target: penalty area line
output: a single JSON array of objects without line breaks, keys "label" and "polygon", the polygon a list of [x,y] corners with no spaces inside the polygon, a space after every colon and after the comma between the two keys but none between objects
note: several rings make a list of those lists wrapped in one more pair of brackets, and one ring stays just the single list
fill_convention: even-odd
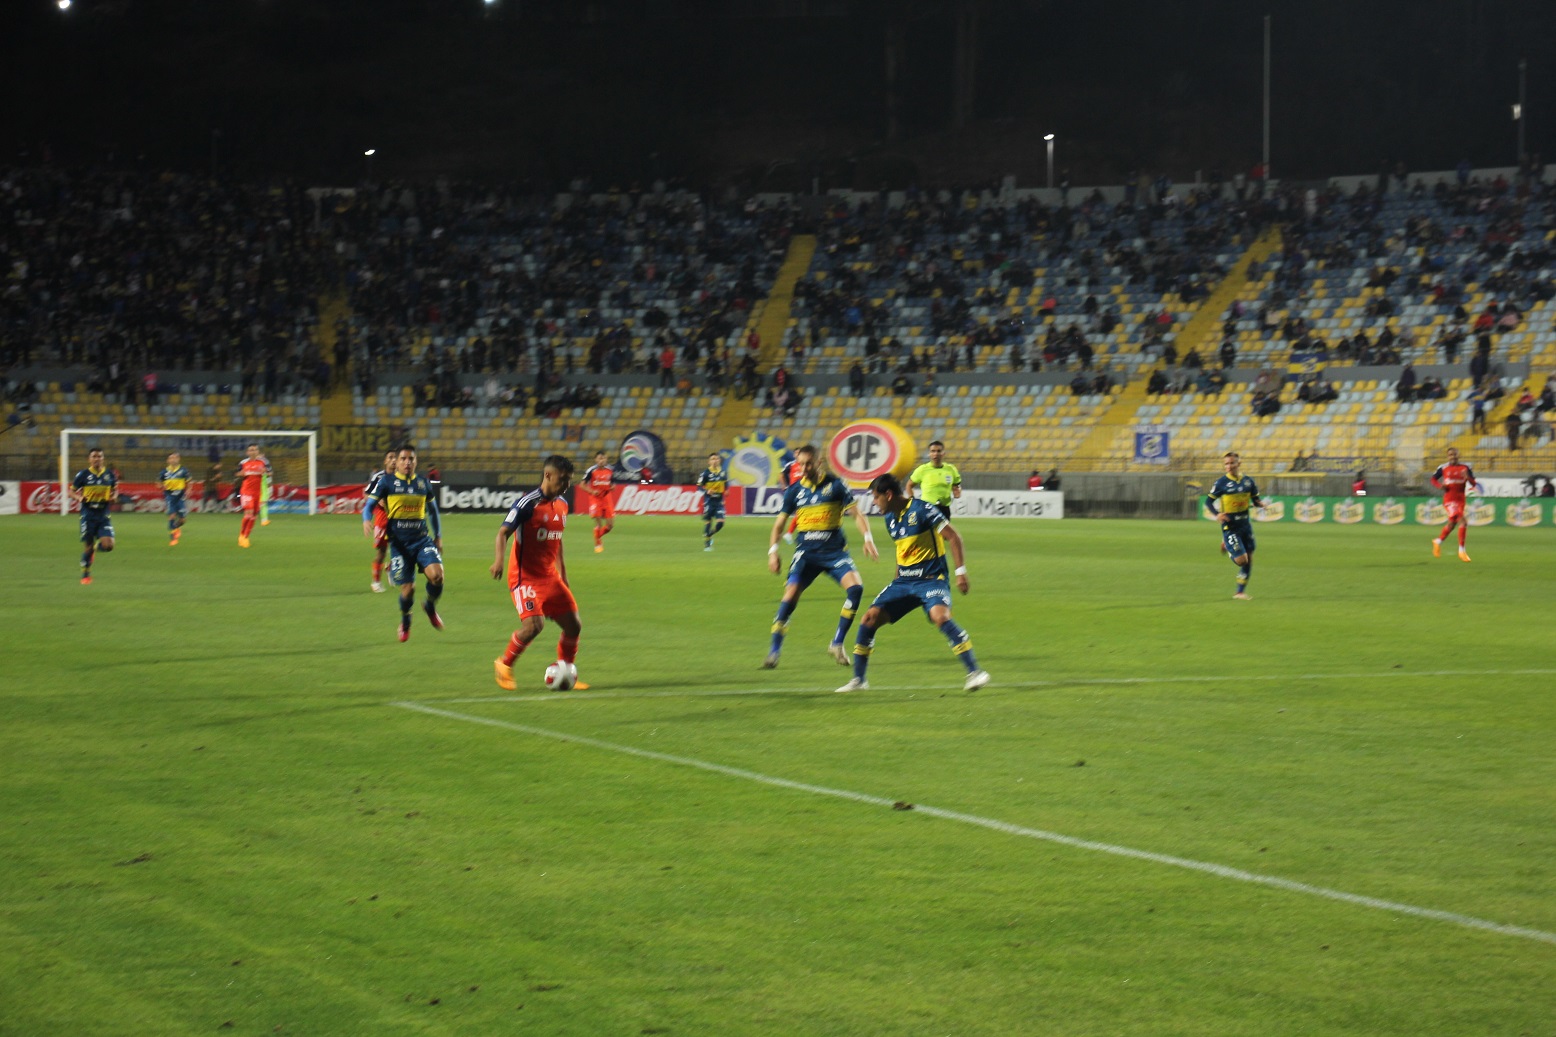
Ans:
[{"label": "penalty area line", "polygon": [[[918,814],[1072,848],[1198,872],[1221,878],[1482,931],[1556,945],[1556,933],[1496,922],[1454,912],[1428,908],[1304,883],[1213,863],[1075,837],[970,814],[915,803],[913,810]],[[802,782],[692,758],[634,747],[518,723],[438,708],[421,702],[405,701],[390,703],[394,707],[447,719],[476,724],[712,773],[774,787],[889,809],[895,801],[875,795]]]},{"label": "penalty area line", "polygon": [[[1531,668],[1498,670],[1441,670],[1419,671],[1391,670],[1374,672],[1249,675],[1205,675],[1003,680],[996,677],[989,686],[993,690],[1008,688],[1049,688],[1073,686],[1123,686],[1191,683],[1263,683],[1283,681],[1302,682],[1416,678],[1519,676],[1556,676],[1556,668]],[[830,689],[789,687],[785,688],[716,689],[673,691],[610,691],[560,692],[513,695],[439,698],[426,700],[446,704],[512,703],[614,699],[646,699],[815,694]],[[955,685],[906,685],[872,684],[872,691],[956,691]]]}]

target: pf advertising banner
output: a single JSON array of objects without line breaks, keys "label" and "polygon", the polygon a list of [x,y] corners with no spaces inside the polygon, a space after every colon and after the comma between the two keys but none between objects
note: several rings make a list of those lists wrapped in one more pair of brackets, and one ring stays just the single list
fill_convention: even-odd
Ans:
[{"label": "pf advertising banner", "polygon": [[[1440,527],[1447,520],[1439,497],[1368,498],[1358,497],[1310,497],[1266,497],[1264,510],[1254,509],[1252,516],[1256,522],[1295,522],[1307,524],[1330,523],[1346,525],[1398,525]],[[1556,525],[1556,501],[1549,499],[1472,497],[1468,500],[1465,514],[1469,526],[1480,527],[1496,525],[1523,528]]]}]

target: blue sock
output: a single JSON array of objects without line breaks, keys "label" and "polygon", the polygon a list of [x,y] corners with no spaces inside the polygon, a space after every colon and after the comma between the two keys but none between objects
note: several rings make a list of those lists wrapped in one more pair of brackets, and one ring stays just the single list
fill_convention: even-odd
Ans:
[{"label": "blue sock", "polygon": [[712,532],[712,527],[710,522],[704,522],[704,536],[705,542],[711,542]]},{"label": "blue sock", "polygon": [[853,674],[856,679],[864,681],[870,656],[873,651],[873,645],[876,629],[861,623],[858,629],[854,651],[853,668]]},{"label": "blue sock", "polygon": [[780,652],[786,631],[787,621],[794,611],[797,605],[797,601],[781,601],[778,608],[771,630],[772,636],[770,648],[770,652],[775,653]]},{"label": "blue sock", "polygon": [[428,606],[435,608],[437,602],[443,591],[443,582],[437,582],[435,583],[429,580],[426,584],[426,588],[428,597]]},{"label": "blue sock", "polygon": [[1238,593],[1244,593],[1250,577],[1252,564],[1252,559],[1250,555],[1246,564],[1239,567],[1237,581],[1237,589]]},{"label": "blue sock", "polygon": [[94,557],[94,549],[89,548],[84,550],[81,556],[81,566],[84,572],[89,571]]},{"label": "blue sock", "polygon": [[725,524],[723,520],[719,520],[714,527],[712,532],[715,534],[723,529]]},{"label": "blue sock", "polygon": [[399,602],[402,615],[402,623],[409,625],[410,619],[410,615],[414,602],[414,592],[400,596]]},{"label": "blue sock", "polygon": [[862,584],[846,589],[846,602],[841,612],[839,621],[833,641],[834,644],[842,644],[850,628],[862,598],[863,589]]},{"label": "blue sock", "polygon": [[958,657],[966,670],[970,673],[978,669],[969,636],[954,620],[948,618],[939,628],[950,643],[953,651]]}]

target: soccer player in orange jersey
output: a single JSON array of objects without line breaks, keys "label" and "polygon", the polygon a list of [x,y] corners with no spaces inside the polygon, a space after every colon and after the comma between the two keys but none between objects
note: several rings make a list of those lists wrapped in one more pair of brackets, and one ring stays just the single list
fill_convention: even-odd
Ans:
[{"label": "soccer player in orange jersey", "polygon": [[[784,484],[785,490],[805,477],[806,468],[815,454],[810,446],[804,446],[795,451],[794,460],[789,463],[784,472]],[[783,538],[786,543],[794,544],[795,542],[799,519],[797,513],[789,523]]]},{"label": "soccer player in orange jersey", "polygon": [[[562,539],[569,506],[563,496],[570,485],[574,469],[571,460],[557,454],[545,458],[540,486],[519,499],[508,513],[495,538],[495,559],[489,570],[494,579],[502,579],[506,566],[508,587],[521,621],[502,655],[494,663],[497,685],[509,691],[516,687],[511,670],[516,660],[540,634],[547,618],[560,628],[557,660],[571,664],[576,660],[581,627],[578,607],[568,585]],[[582,689],[588,686],[579,682],[575,687]]]},{"label": "soccer player in orange jersey", "polygon": [[270,464],[260,452],[258,444],[247,445],[245,458],[239,462],[236,480],[235,492],[239,499],[243,516],[238,541],[239,547],[246,548],[250,547],[250,534],[257,521],[263,490],[263,481],[272,471]]},{"label": "soccer player in orange jersey", "polygon": [[1446,452],[1446,461],[1436,469],[1431,479],[1432,485],[1443,491],[1443,506],[1447,516],[1447,522],[1436,539],[1432,541],[1433,557],[1440,557],[1442,543],[1457,525],[1458,531],[1458,558],[1466,563],[1472,561],[1466,549],[1467,521],[1465,517],[1466,493],[1470,488],[1479,489],[1479,484],[1470,467],[1460,461],[1459,453],[1455,447],[1449,447]]},{"label": "soccer player in orange jersey", "polygon": [[585,473],[579,488],[586,494],[589,513],[594,518],[594,549],[596,553],[604,552],[603,539],[613,528],[615,511],[611,494],[614,471],[607,461],[606,451],[597,451],[594,456],[594,463]]},{"label": "soccer player in orange jersey", "polygon": [[[372,529],[367,535],[373,540],[375,555],[372,563],[370,589],[376,593],[383,593],[382,575],[389,544],[387,511],[381,507],[374,507]],[[391,449],[385,453],[383,468],[371,474],[364,491],[364,498],[372,498],[381,479],[395,472],[397,452]]]}]

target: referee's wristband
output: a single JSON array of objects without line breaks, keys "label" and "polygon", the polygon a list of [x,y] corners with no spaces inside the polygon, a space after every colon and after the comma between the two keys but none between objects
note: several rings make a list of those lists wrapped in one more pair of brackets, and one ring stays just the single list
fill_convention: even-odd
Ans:
[{"label": "referee's wristband", "polygon": [[768,555],[776,555],[779,549],[777,544],[773,544],[769,546]]},{"label": "referee's wristband", "polygon": [[967,570],[966,566],[959,566],[955,568],[954,574],[959,577],[967,576]]}]

